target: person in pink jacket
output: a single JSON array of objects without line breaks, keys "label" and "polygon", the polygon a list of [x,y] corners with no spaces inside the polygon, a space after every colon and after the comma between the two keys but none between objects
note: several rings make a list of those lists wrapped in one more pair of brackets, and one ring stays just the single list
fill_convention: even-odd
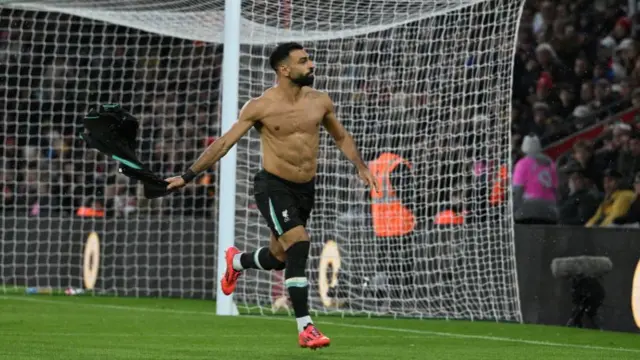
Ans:
[{"label": "person in pink jacket", "polygon": [[534,135],[524,137],[522,151],[526,156],[519,160],[515,165],[512,184],[515,223],[538,224],[558,224],[558,210],[556,197],[558,184],[557,170],[554,161],[543,153],[539,139]]}]

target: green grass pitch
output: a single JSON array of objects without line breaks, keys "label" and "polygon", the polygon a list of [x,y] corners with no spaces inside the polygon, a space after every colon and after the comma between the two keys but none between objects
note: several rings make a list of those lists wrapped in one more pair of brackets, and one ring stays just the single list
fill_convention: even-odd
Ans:
[{"label": "green grass pitch", "polygon": [[453,321],[346,318],[323,316],[315,318],[317,326],[332,339],[331,347],[315,351],[298,348],[294,319],[283,316],[255,316],[219,317],[215,315],[215,303],[208,301],[169,299],[145,299],[87,296],[75,297],[36,295],[0,294],[0,360],[87,360],[94,359],[117,360],[131,359],[170,360],[188,359],[227,360],[325,360],[483,359],[497,360],[540,359],[616,359],[640,359],[640,340],[639,335],[530,325]]}]

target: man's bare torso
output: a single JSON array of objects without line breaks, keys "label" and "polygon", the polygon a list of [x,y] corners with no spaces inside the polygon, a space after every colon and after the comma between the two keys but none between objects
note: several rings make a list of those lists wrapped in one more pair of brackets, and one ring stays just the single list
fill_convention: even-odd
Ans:
[{"label": "man's bare torso", "polygon": [[256,99],[261,105],[260,118],[257,126],[260,130],[261,144],[263,155],[263,166],[265,170],[284,179],[298,183],[308,182],[315,177],[317,169],[317,160],[319,145],[319,134],[323,119],[327,112],[327,106],[323,100],[324,94],[310,88],[303,88],[299,98],[295,104],[283,99],[274,88],[270,88],[261,97]]}]

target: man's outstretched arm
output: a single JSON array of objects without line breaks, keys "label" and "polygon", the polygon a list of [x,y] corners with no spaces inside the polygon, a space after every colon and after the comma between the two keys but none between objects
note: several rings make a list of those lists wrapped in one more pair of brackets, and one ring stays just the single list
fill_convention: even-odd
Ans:
[{"label": "man's outstretched arm", "polygon": [[170,178],[166,180],[170,183],[168,189],[178,188],[182,186],[195,178],[198,174],[214,165],[218,161],[237,143],[237,141],[249,131],[259,119],[259,105],[255,100],[251,100],[245,104],[240,113],[238,120],[226,133],[211,144],[207,148],[190,168],[181,176]]},{"label": "man's outstretched arm", "polygon": [[359,170],[363,169],[367,167],[360,154],[353,138],[338,120],[335,114],[333,103],[327,94],[325,100],[327,112],[323,120],[323,124],[324,126],[335,141],[336,145],[343,153],[354,165]]},{"label": "man's outstretched arm", "polygon": [[355,165],[362,180],[366,182],[372,188],[378,189],[378,185],[363,160],[358,150],[353,138],[338,120],[335,114],[334,106],[332,100],[324,93],[327,112],[323,120],[323,125],[334,139],[337,146],[346,157]]}]

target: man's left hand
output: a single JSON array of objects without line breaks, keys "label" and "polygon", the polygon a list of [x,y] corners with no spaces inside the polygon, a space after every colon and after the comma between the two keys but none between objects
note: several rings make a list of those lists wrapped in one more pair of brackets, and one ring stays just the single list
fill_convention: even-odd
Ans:
[{"label": "man's left hand", "polygon": [[362,181],[363,181],[372,189],[376,189],[374,190],[379,191],[379,186],[378,182],[374,176],[371,173],[368,168],[363,168],[358,170],[358,175]]}]

